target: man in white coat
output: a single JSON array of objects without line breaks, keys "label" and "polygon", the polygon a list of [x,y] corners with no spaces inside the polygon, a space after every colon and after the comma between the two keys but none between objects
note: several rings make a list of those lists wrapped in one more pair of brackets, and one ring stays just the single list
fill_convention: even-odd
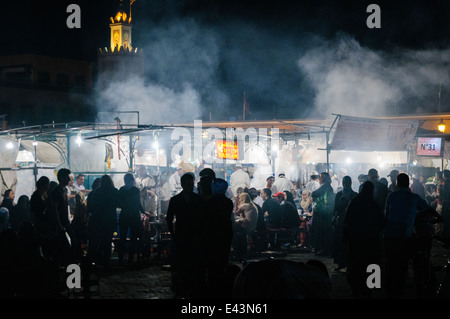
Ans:
[{"label": "man in white coat", "polygon": [[273,185],[275,186],[278,191],[279,192],[290,191],[294,189],[293,183],[288,179],[285,177],[285,173],[284,171],[280,171]]},{"label": "man in white coat", "polygon": [[240,164],[236,164],[234,168],[235,171],[231,174],[230,179],[230,186],[234,196],[237,196],[237,190],[240,186],[241,187],[245,189],[250,187],[250,178],[248,174],[243,169],[242,165]]}]

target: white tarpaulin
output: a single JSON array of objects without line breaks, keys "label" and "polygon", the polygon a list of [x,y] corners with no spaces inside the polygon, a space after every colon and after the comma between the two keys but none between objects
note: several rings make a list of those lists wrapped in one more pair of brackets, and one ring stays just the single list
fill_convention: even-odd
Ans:
[{"label": "white tarpaulin", "polygon": [[417,129],[419,125],[419,121],[415,120],[388,120],[341,116],[335,130],[331,145],[331,150],[366,151],[406,151],[408,144],[414,142]]},{"label": "white tarpaulin", "polygon": [[[22,169],[17,171],[17,180],[19,181],[16,186],[15,193],[15,201],[17,201],[21,195],[26,195],[30,198],[35,189],[35,178],[34,173],[32,169]],[[52,181],[57,181],[57,177],[55,173],[55,169],[51,168],[40,168],[37,172],[36,181],[42,176],[46,176]]]},{"label": "white tarpaulin", "polygon": [[129,149],[129,137],[120,136],[120,155],[117,143],[117,137],[113,136],[100,139],[86,139],[79,143],[78,144],[76,135],[70,138],[70,150],[69,157],[70,165],[69,167],[72,172],[93,172],[97,173],[120,172],[124,172],[128,171],[130,162]]},{"label": "white tarpaulin", "polygon": [[[41,141],[37,142],[36,149],[36,157],[39,163],[58,165],[64,162],[66,157],[67,152],[67,148],[66,137],[62,138],[58,138],[53,141],[49,142],[45,142]],[[33,140],[21,140],[21,144],[23,148],[30,152],[34,155],[35,151],[35,147],[33,144]]]}]

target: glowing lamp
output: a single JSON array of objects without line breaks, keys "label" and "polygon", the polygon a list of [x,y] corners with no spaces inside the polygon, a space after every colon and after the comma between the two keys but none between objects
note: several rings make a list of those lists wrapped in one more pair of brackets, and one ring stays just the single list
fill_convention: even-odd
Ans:
[{"label": "glowing lamp", "polygon": [[438,125],[438,130],[443,133],[444,133],[446,126],[444,122],[443,123],[443,119],[441,119],[441,121]]}]

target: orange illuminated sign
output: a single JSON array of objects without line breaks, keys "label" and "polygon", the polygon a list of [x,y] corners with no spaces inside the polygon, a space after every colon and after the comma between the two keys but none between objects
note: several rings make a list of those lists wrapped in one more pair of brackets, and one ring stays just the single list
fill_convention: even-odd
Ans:
[{"label": "orange illuminated sign", "polygon": [[217,158],[222,159],[231,159],[238,160],[239,158],[239,150],[237,141],[216,140],[216,154]]}]

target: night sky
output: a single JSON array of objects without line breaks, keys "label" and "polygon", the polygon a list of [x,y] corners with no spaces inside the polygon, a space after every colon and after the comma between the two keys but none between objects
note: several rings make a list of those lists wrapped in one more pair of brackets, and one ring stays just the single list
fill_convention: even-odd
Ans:
[{"label": "night sky", "polygon": [[[171,99],[183,98],[187,107],[198,108],[204,117],[214,113],[213,120],[235,119],[241,116],[244,91],[251,110],[246,119],[326,117],[333,113],[367,116],[439,111],[448,111],[450,93],[449,51],[450,19],[450,1],[344,1],[194,0],[177,1],[157,0],[137,0],[132,8],[133,26],[133,46],[145,49],[145,77],[139,85],[147,100],[150,91],[158,89],[163,92],[171,92]],[[109,19],[117,10],[119,1],[96,0],[92,1],[33,1],[15,0],[2,3],[2,28],[7,36],[2,45],[2,55],[31,53],[88,60],[97,63],[97,49],[109,45]],[[381,29],[370,29],[366,26],[367,6],[373,2],[381,7]],[[81,6],[81,29],[68,29],[66,8],[71,2]]]}]

